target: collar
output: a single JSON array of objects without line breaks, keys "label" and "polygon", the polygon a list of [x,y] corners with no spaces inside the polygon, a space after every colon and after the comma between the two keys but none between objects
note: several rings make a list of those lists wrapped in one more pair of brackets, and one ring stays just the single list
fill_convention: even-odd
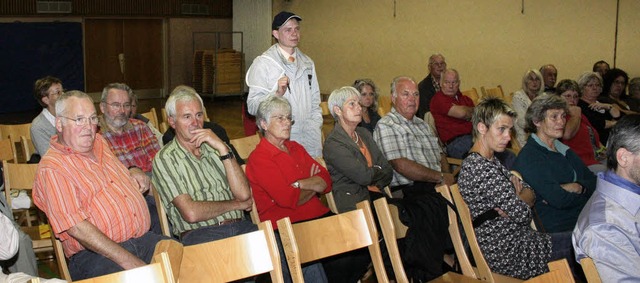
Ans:
[{"label": "collar", "polygon": [[[59,135],[58,134],[51,136],[50,144],[53,149],[60,151],[64,155],[77,155],[81,157],[85,158],[85,156],[79,153],[68,146],[64,145],[59,142]],[[102,135],[96,132],[95,137],[93,142],[93,146],[92,150],[94,155],[96,159],[96,162],[101,163],[103,150],[106,142]]]},{"label": "collar", "polygon": [[613,172],[614,171],[598,172],[598,180],[597,191],[612,199],[633,215],[637,215],[640,210],[640,203],[638,200],[638,195],[640,195],[640,190],[638,189],[638,185],[631,183]]},{"label": "collar", "polygon": [[[566,156],[567,150],[568,152],[569,147],[561,142],[557,139],[555,139],[553,143],[557,151],[564,156]],[[534,133],[532,133],[531,136],[538,144],[550,151],[553,151],[543,142],[542,142],[540,138]]]},{"label": "collar", "polygon": [[[105,118],[104,119],[104,114],[100,116],[99,117],[99,132],[106,133],[120,134],[111,129],[108,125]],[[133,125],[131,121],[131,118],[129,118],[127,123],[123,126],[123,130],[121,131],[125,132],[133,128]]]},{"label": "collar", "polygon": [[51,113],[49,112],[47,108],[44,108],[42,112],[44,116],[47,120],[48,121],[55,127],[55,116]]},{"label": "collar", "polygon": [[616,174],[611,170],[607,170],[609,171],[597,173],[599,174],[597,175],[602,179],[614,185],[638,195],[640,195],[640,185],[634,183]]},{"label": "collar", "polygon": [[409,120],[407,119],[402,115],[398,112],[396,111],[395,107],[392,107],[390,113],[391,113],[397,118],[399,123],[416,124],[420,123],[422,120],[420,119],[420,122],[416,119],[419,119],[418,117],[414,115],[412,120]]},{"label": "collar", "polygon": [[276,44],[279,51],[284,58],[287,59],[291,56],[293,56],[297,61],[298,57],[297,59],[295,49],[294,47],[294,53],[291,54],[286,51],[282,48],[281,48],[279,44]]},{"label": "collar", "polygon": [[[180,143],[177,139],[177,137],[175,137],[171,142],[177,144],[175,145],[177,150],[177,151],[182,158],[190,158],[198,160],[197,159],[195,155],[194,155],[188,150],[184,147]],[[207,143],[203,143],[200,147],[200,160],[201,160],[205,157],[209,158],[210,157],[214,155],[219,157],[219,155],[218,151],[209,146]]]},{"label": "collar", "polygon": [[[265,137],[261,138],[260,142],[258,146],[264,148],[268,153],[270,157],[274,157],[280,154],[285,154],[287,153],[279,149],[274,145],[270,143]],[[291,143],[293,143],[289,140],[285,140],[287,141],[284,141],[284,145],[289,151],[290,154],[291,152]]]}]

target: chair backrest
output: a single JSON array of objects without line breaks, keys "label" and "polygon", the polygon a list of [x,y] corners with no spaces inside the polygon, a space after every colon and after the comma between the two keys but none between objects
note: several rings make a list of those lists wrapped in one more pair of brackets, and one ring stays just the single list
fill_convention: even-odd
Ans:
[{"label": "chair backrest", "polygon": [[395,205],[388,205],[386,198],[379,198],[373,202],[377,216],[382,232],[396,278],[396,281],[402,283],[409,282],[406,275],[397,243],[397,239],[405,238],[408,227],[399,221],[398,210]]},{"label": "chair backrest", "polygon": [[12,189],[21,190],[26,190],[31,191],[33,186],[38,165],[39,164],[30,164],[14,163],[10,163],[3,159],[3,168],[5,188],[5,196],[7,200],[9,207],[11,207],[11,199],[10,195]]},{"label": "chair backrest", "polygon": [[161,118],[162,118],[161,122],[169,124],[168,123],[168,115],[165,108],[162,108],[161,111]]},{"label": "chair backrest", "polygon": [[31,139],[30,139],[25,136],[20,136],[20,146],[23,156],[22,158],[27,161],[30,160],[31,156],[35,151],[35,147]]},{"label": "chair backrest", "polygon": [[[172,271],[173,281],[177,282],[180,277],[180,271],[183,257],[184,249],[183,245],[179,242],[174,240],[161,240],[156,244],[152,261],[152,263],[157,262],[167,262],[171,264],[166,270],[170,269]],[[163,261],[160,260],[159,256],[164,256],[168,257],[168,262],[167,260]]]},{"label": "chair backrest", "polygon": [[169,128],[168,122],[161,122],[158,129],[159,129],[160,132],[164,134]]},{"label": "chair backrest", "polygon": [[230,140],[230,142],[235,148],[240,156],[239,157],[246,160],[259,143],[260,139],[259,133],[251,136],[235,139]]},{"label": "chair backrest", "polygon": [[161,199],[160,195],[155,187],[152,184],[152,191],[154,199],[155,199],[158,216],[159,217],[160,227],[163,235],[168,237],[172,237],[166,211]]},{"label": "chair backrest", "polygon": [[25,123],[27,124],[5,125],[0,125],[0,133],[2,133],[2,139],[8,138],[11,142],[12,148],[16,158],[14,162],[20,162],[25,163],[27,160],[22,159],[23,155],[18,155],[18,147],[16,146],[20,141],[20,136],[30,137],[30,131],[31,123]]},{"label": "chair backrest", "polygon": [[278,248],[270,221],[265,221],[258,225],[261,230],[232,237],[206,243],[184,247],[180,276],[180,283],[197,282],[229,282],[263,273],[270,273],[272,282],[283,282],[283,277]]},{"label": "chair backrest", "polygon": [[561,259],[553,262],[549,262],[548,265],[550,272],[542,274],[523,282],[527,283],[575,283],[571,270],[566,259]]},{"label": "chair backrest", "polygon": [[388,282],[378,241],[378,236],[369,202],[364,200],[356,205],[358,209],[328,217],[300,223],[291,224],[289,217],[278,220],[278,225],[290,272],[293,282],[304,282],[301,265],[305,263],[365,247],[368,247],[378,282]]},{"label": "chair backrest", "polygon": [[476,88],[471,88],[471,89],[463,91],[461,91],[462,94],[472,99],[474,105],[477,105],[480,99],[480,97],[478,93]]},{"label": "chair backrest", "polygon": [[69,281],[71,281],[71,278],[70,273],[68,267],[67,260],[63,250],[62,244],[61,244],[60,240],[53,236],[53,234],[52,233],[52,237],[54,252],[59,271],[59,276],[60,274],[61,279]]},{"label": "chair backrest", "polygon": [[498,86],[493,88],[489,88],[481,87],[481,90],[483,94],[483,97],[494,97],[499,98],[504,100],[505,98],[503,90],[500,84]]},{"label": "chair backrest", "polygon": [[[173,283],[173,277],[171,274],[171,270],[164,270],[164,268],[171,265],[168,263],[157,262],[145,266],[119,272],[88,279],[73,282],[82,283],[136,283],[140,282],[159,283]],[[168,260],[168,257],[159,257],[160,261]]]},{"label": "chair backrest", "polygon": [[457,184],[455,184],[450,187],[451,194],[455,204],[458,214],[462,223],[467,240],[472,252],[477,268],[477,277],[481,280],[492,282],[494,282],[494,278],[490,268],[479,246],[472,223],[470,211],[460,192]]},{"label": "chair backrest", "polygon": [[159,129],[159,124],[157,114],[155,108],[151,108],[149,112],[141,113],[141,115],[148,119],[156,129]]},{"label": "chair backrest", "polygon": [[379,95],[378,100],[378,114],[382,117],[386,115],[387,113],[391,111],[392,103],[391,96],[390,94],[388,95]]},{"label": "chair backrest", "polygon": [[330,116],[331,114],[328,106],[328,102],[326,101],[322,101],[320,104],[320,105],[322,116]]},{"label": "chair backrest", "polygon": [[580,259],[580,264],[583,270],[588,283],[600,283],[602,282],[594,262],[592,258],[588,257],[587,257]]},{"label": "chair backrest", "polygon": [[13,145],[11,140],[7,138],[0,138],[0,160],[4,161],[8,161],[17,162],[17,156],[15,150],[15,146]]}]

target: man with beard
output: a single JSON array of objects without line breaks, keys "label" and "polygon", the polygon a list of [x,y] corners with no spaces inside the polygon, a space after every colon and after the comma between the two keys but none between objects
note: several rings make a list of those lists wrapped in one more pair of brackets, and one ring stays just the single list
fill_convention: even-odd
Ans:
[{"label": "man with beard", "polygon": [[[131,110],[131,98],[133,91],[128,85],[121,83],[110,83],[103,90],[101,98],[100,109],[103,114],[100,118],[99,130],[102,135],[107,141],[111,150],[125,166],[141,187],[147,192],[150,187],[150,181],[153,157],[161,149],[157,139],[154,134],[144,122],[136,119],[129,118],[129,113]],[[159,222],[154,199],[152,195],[147,195],[145,198],[149,207],[152,222],[151,227],[153,231],[160,233]]]}]

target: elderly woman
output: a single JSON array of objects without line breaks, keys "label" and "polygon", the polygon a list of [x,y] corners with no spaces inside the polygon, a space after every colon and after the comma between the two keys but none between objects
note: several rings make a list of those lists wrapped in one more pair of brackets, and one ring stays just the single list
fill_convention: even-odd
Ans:
[{"label": "elderly woman", "polygon": [[517,117],[515,123],[515,127],[517,140],[520,146],[524,146],[527,140],[527,135],[524,130],[525,124],[524,118],[527,110],[533,99],[543,93],[544,89],[542,86],[543,79],[541,73],[535,69],[530,69],[523,74],[522,83],[522,88],[514,93],[512,102],[513,108],[517,114]]},{"label": "elderly woman", "polygon": [[358,126],[365,127],[371,134],[375,128],[377,123],[381,118],[377,111],[378,90],[376,86],[372,80],[368,79],[359,79],[354,82],[353,88],[356,88],[360,95],[359,103],[362,108],[362,115],[361,121]]},{"label": "elderly woman", "polygon": [[572,231],[576,223],[579,214],[595,189],[596,177],[586,166],[575,152],[558,140],[563,137],[566,123],[567,103],[557,95],[545,94],[533,100],[526,114],[526,125],[525,130],[531,134],[527,143],[520,152],[515,162],[514,169],[520,172],[524,179],[534,190],[536,194],[535,208],[546,232],[557,232]]},{"label": "elderly woman", "polygon": [[490,98],[481,102],[475,107],[472,119],[474,144],[469,155],[464,159],[458,181],[461,193],[474,219],[482,216],[485,220],[474,228],[481,249],[492,271],[517,278],[526,279],[547,272],[547,262],[565,257],[571,262],[575,261],[570,258],[572,247],[569,233],[546,234],[533,230],[530,225],[532,218],[532,207],[535,197],[531,187],[507,170],[494,155],[505,150],[510,140],[510,130],[513,126],[516,113],[500,99]]},{"label": "elderly woman", "polygon": [[581,96],[578,105],[582,110],[582,112],[589,121],[594,127],[598,133],[602,142],[606,144],[610,129],[616,124],[616,119],[620,118],[621,113],[618,107],[614,107],[612,104],[599,102],[598,98],[602,90],[602,79],[598,73],[592,72],[586,72],[580,76],[577,82],[580,88]]},{"label": "elderly woman", "polygon": [[381,196],[381,190],[391,182],[393,170],[375,143],[370,132],[366,129],[358,126],[365,112],[358,100],[362,101],[357,90],[352,87],[343,87],[332,92],[328,100],[329,109],[336,122],[334,128],[328,136],[324,144],[323,155],[333,182],[333,195],[339,212],[344,212],[356,209],[355,204],[364,200],[376,199]]},{"label": "elderly woman", "polygon": [[588,120],[582,113],[582,109],[577,106],[579,98],[579,86],[575,81],[566,79],[559,82],[556,89],[556,94],[563,98],[567,102],[568,108],[567,121],[562,140],[562,142],[570,147],[588,167],[594,173],[606,171],[606,159],[602,154],[605,148],[601,142],[598,133]]},{"label": "elderly woman", "polygon": [[611,104],[618,107],[623,114],[638,114],[630,108],[626,101],[627,96],[626,93],[626,89],[629,79],[629,78],[626,72],[620,69],[615,68],[610,70],[604,75],[603,80],[603,91],[599,99],[602,102]]},{"label": "elderly woman", "polygon": [[629,83],[629,96],[626,101],[632,111],[639,112],[640,112],[640,77],[636,77],[632,79],[631,79]]}]

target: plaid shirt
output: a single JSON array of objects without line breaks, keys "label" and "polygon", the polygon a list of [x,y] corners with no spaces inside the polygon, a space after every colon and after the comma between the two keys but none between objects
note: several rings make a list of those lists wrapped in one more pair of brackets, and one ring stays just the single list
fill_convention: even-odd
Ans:
[{"label": "plaid shirt", "polygon": [[145,123],[139,120],[129,118],[129,122],[123,127],[123,133],[117,133],[111,130],[107,125],[103,116],[100,116],[100,132],[107,141],[111,150],[127,168],[134,166],[139,168],[146,173],[151,172],[152,168],[152,161],[157,152],[161,149],[157,139],[153,133]]},{"label": "plaid shirt", "polygon": [[[443,151],[439,145],[437,136],[433,133],[428,125],[421,119],[415,116],[411,121],[401,116],[393,107],[390,112],[379,121],[374,132],[374,139],[380,149],[388,160],[392,160],[402,158],[406,158],[433,170],[441,171],[440,162]],[[390,186],[395,186],[413,184],[413,181],[393,170],[393,178]]]}]

